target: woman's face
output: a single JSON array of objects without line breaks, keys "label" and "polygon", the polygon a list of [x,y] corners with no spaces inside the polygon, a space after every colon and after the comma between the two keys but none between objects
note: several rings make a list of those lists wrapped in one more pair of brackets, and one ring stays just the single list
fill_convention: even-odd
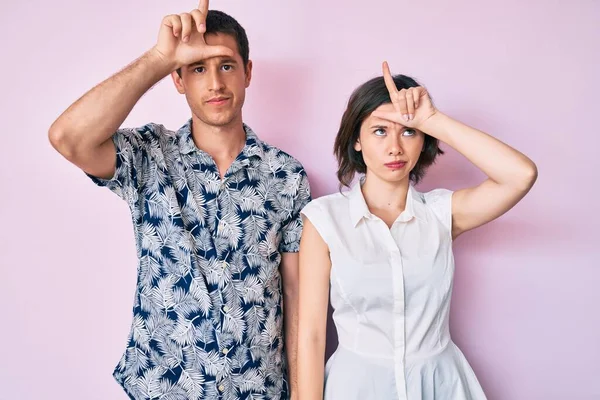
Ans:
[{"label": "woman's face", "polygon": [[[399,124],[370,115],[361,125],[359,137],[354,147],[356,151],[361,151],[367,170],[367,175],[374,174],[380,179],[387,182],[399,182],[409,178],[410,172],[418,162],[424,143],[424,134],[417,130],[409,128]],[[377,108],[378,111],[393,112],[395,107],[389,102]]]}]

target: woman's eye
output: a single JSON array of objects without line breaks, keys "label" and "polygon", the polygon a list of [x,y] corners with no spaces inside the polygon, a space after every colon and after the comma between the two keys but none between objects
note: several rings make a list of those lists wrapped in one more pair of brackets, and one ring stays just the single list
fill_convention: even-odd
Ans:
[{"label": "woman's eye", "polygon": [[403,133],[403,135],[408,136],[412,136],[416,135],[416,131],[412,129],[406,129]]},{"label": "woman's eye", "polygon": [[374,134],[377,136],[385,136],[386,134],[385,130],[383,129],[378,129],[374,131]]}]

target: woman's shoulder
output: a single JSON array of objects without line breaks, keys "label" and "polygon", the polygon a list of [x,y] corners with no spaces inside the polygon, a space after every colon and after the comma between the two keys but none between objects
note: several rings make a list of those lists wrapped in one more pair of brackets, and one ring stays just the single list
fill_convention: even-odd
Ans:
[{"label": "woman's shoulder", "polygon": [[421,201],[424,205],[431,205],[437,203],[437,202],[446,200],[451,198],[453,191],[449,189],[443,188],[436,188],[426,191],[421,192],[413,188],[413,191],[417,199]]},{"label": "woman's shoulder", "polygon": [[436,188],[425,192],[413,191],[415,202],[415,212],[420,213],[423,215],[427,215],[431,213],[437,217],[435,218],[442,222],[444,226],[451,227],[452,215],[452,199],[453,191],[445,188]]},{"label": "woman's shoulder", "polygon": [[303,212],[306,211],[319,210],[322,212],[327,212],[329,213],[335,210],[340,210],[340,206],[342,206],[348,202],[348,194],[345,192],[339,192],[325,195],[315,198],[311,201],[304,207]]}]

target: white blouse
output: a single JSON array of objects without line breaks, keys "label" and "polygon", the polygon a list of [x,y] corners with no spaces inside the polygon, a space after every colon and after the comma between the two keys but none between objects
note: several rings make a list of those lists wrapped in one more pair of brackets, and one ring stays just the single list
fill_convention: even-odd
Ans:
[{"label": "white blouse", "polygon": [[337,329],[339,346],[326,365],[324,399],[329,400],[407,400],[460,400],[487,399],[475,375],[461,351],[451,340],[449,329],[449,314],[454,268],[451,229],[451,209],[452,191],[440,189],[421,194],[410,185],[405,208],[390,229],[381,219],[371,214],[363,197],[360,184],[356,184],[350,192],[332,194],[312,201],[301,211],[315,227],[328,245],[332,264],[330,277],[333,318]]}]

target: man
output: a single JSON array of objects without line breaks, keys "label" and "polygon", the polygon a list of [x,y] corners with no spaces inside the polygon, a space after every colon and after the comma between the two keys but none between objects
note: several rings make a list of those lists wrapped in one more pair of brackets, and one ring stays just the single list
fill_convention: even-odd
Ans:
[{"label": "man", "polygon": [[[301,164],[283,152],[261,141],[242,120],[242,107],[252,71],[245,31],[236,20],[224,13],[208,9],[208,0],[201,0],[197,10],[163,18],[156,45],[123,70],[92,89],[68,108],[49,129],[50,142],[63,156],[87,173],[96,184],[109,188],[127,202],[131,210],[139,260],[138,279],[129,344],[113,374],[131,399],[285,399],[296,396],[295,379],[297,304],[298,248],[302,225],[300,210],[311,200],[307,176]],[[193,117],[175,133],[154,122],[136,129],[118,129],[142,95],[170,73],[178,92],[185,95]]]}]

